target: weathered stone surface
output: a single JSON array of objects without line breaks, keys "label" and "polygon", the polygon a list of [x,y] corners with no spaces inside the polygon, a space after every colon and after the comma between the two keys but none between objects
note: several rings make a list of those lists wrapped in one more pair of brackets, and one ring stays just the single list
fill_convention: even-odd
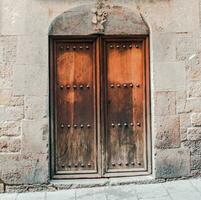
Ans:
[{"label": "weathered stone surface", "polygon": [[201,113],[193,113],[191,116],[191,124],[194,126],[201,126]]},{"label": "weathered stone surface", "polygon": [[5,189],[4,183],[0,180],[0,193],[4,193]]},{"label": "weathered stone surface", "polygon": [[174,33],[153,33],[153,38],[152,36],[153,44],[153,57],[154,61],[173,61],[173,63],[176,59],[176,34]]},{"label": "weathered stone surface", "polygon": [[176,114],[176,92],[156,92],[155,95],[155,105],[158,105],[155,108],[155,114],[160,116],[163,115],[172,115]]},{"label": "weathered stone surface", "polygon": [[155,87],[156,91],[185,91],[186,85],[185,81],[186,77],[185,66],[183,62],[155,62],[154,65],[154,77]]},{"label": "weathered stone surface", "polygon": [[201,81],[192,81],[188,83],[188,97],[201,97]]},{"label": "weathered stone surface", "polygon": [[177,115],[173,115],[171,116],[164,116],[156,117],[156,122],[157,126],[156,131],[157,133],[155,143],[155,147],[161,149],[179,147],[180,145],[180,129],[179,118]]},{"label": "weathered stone surface", "polygon": [[5,153],[12,152],[19,152],[21,149],[21,138],[7,138],[3,137],[5,138],[0,138],[0,152],[7,152]]},{"label": "weathered stone surface", "polygon": [[16,106],[18,106],[23,105],[24,101],[24,97],[22,96],[14,96],[12,95],[12,91],[10,90],[0,90],[0,105]]},{"label": "weathered stone surface", "polygon": [[195,127],[193,128],[188,128],[187,133],[187,139],[190,140],[201,140],[201,127],[197,128],[199,127]]},{"label": "weathered stone surface", "polygon": [[13,94],[16,95],[36,96],[48,95],[48,67],[45,65],[37,65],[33,66],[29,65],[15,65],[14,68],[14,81]]},{"label": "weathered stone surface", "polygon": [[199,67],[191,67],[187,68],[187,78],[191,81],[200,81],[201,79],[201,68]]},{"label": "weathered stone surface", "polygon": [[192,155],[191,158],[191,169],[193,170],[197,169],[201,169],[201,155]]},{"label": "weathered stone surface", "polygon": [[25,99],[25,119],[37,119],[46,118],[48,114],[48,100],[47,96],[26,96]]},{"label": "weathered stone surface", "polygon": [[199,155],[200,154],[201,156],[201,140],[197,141],[187,140],[189,141],[186,141],[182,142],[182,147],[183,147],[190,150],[191,154],[192,156],[192,154],[197,155]]},{"label": "weathered stone surface", "polygon": [[32,153],[30,152],[39,153],[47,153],[48,149],[48,136],[49,132],[48,125],[48,119],[41,119],[39,120],[23,120],[22,123],[22,144],[23,152],[25,152]]},{"label": "weathered stone surface", "polygon": [[182,177],[189,176],[190,174],[190,154],[188,150],[182,149],[167,149],[163,150],[158,150],[156,154],[156,177],[159,178],[165,178]]},{"label": "weathered stone surface", "polygon": [[19,136],[21,133],[21,122],[17,121],[7,121],[3,122],[0,122],[0,137],[3,136]]},{"label": "weathered stone surface", "polygon": [[0,121],[7,121],[5,120],[12,121],[19,120],[24,118],[24,107],[22,106],[10,106],[4,107],[6,106],[0,106]]},{"label": "weathered stone surface", "polygon": [[193,35],[183,34],[177,34],[176,47],[176,54],[177,60],[186,60],[191,58],[191,56],[195,55],[198,48],[197,47],[198,42],[198,38],[191,36]]},{"label": "weathered stone surface", "polygon": [[180,127],[182,128],[186,128],[191,127],[191,114],[187,113],[183,113],[179,115],[180,117]]}]

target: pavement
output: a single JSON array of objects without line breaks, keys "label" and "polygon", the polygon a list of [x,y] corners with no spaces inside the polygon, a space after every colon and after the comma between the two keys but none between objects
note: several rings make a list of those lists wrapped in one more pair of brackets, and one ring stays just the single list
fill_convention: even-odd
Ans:
[{"label": "pavement", "polygon": [[0,194],[0,200],[201,200],[201,178],[195,179],[172,181],[163,183],[136,185],[133,184],[120,186],[109,186],[92,188],[63,190],[51,192],[40,192],[24,193]]}]

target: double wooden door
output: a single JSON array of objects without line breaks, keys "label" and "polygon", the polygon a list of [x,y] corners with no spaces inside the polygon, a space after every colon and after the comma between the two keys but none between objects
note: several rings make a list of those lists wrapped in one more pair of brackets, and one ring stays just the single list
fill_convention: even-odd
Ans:
[{"label": "double wooden door", "polygon": [[96,177],[126,176],[144,174],[149,173],[149,155],[150,151],[148,138],[149,134],[149,73],[147,49],[147,37],[95,37],[72,38],[58,37],[51,39],[51,68],[50,72],[51,88],[51,104],[52,144],[51,148],[52,170],[52,174],[54,178],[73,178]]}]

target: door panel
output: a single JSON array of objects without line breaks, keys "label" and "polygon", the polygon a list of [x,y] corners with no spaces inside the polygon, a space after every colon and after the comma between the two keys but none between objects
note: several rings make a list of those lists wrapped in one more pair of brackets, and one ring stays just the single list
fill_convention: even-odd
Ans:
[{"label": "door panel", "polygon": [[92,42],[86,42],[60,42],[56,44],[56,63],[57,67],[56,71],[57,75],[56,96],[56,106],[57,110],[56,115],[56,129],[57,133],[56,144],[56,169],[57,173],[70,173],[74,174],[79,173],[93,173],[97,172],[97,149],[96,120],[96,109],[95,86],[95,44]]},{"label": "door panel", "polygon": [[115,41],[109,41],[105,42],[106,70],[106,85],[107,89],[106,94],[106,111],[107,115],[106,122],[106,131],[105,135],[106,139],[106,164],[106,172],[130,172],[134,171],[145,170],[146,166],[145,147],[146,143],[145,138],[144,124],[145,108],[144,74],[144,64],[143,43],[139,41],[137,42],[132,40],[130,41],[125,40]]}]

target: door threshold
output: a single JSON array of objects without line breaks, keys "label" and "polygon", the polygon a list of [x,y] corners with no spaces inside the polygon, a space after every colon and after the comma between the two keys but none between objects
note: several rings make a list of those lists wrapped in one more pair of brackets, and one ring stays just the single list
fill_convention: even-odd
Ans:
[{"label": "door threshold", "polygon": [[50,183],[51,184],[55,186],[59,189],[63,189],[82,188],[96,187],[109,186],[121,185],[132,184],[144,184],[155,183],[161,181],[161,180],[156,179],[151,175],[147,176],[125,177],[109,178],[105,178],[87,179],[77,179],[59,180],[51,180]]}]

